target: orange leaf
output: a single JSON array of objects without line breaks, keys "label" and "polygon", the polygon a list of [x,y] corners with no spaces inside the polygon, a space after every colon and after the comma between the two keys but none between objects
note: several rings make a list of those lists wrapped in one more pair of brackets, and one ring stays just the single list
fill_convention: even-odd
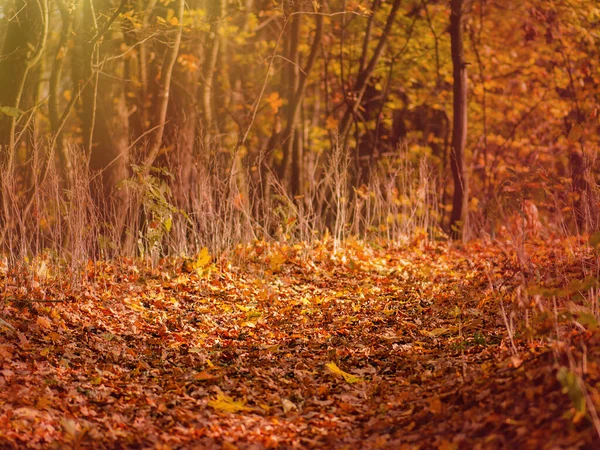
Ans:
[{"label": "orange leaf", "polygon": [[269,95],[266,100],[268,104],[269,104],[271,108],[273,113],[275,114],[277,113],[279,108],[283,105],[283,100],[279,97],[279,93],[275,92]]},{"label": "orange leaf", "polygon": [[208,371],[204,370],[194,375],[194,379],[198,381],[206,381],[211,380],[217,378],[217,377],[209,373]]},{"label": "orange leaf", "polygon": [[443,405],[440,398],[436,397],[429,400],[429,409],[431,413],[437,415],[441,414],[441,413],[443,409]]},{"label": "orange leaf", "polygon": [[52,323],[50,320],[43,316],[38,316],[36,320],[36,323],[42,328],[47,330],[52,329]]}]

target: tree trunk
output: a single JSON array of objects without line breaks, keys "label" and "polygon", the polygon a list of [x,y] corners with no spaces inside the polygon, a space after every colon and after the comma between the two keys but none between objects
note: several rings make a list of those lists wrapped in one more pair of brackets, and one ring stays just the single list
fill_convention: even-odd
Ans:
[{"label": "tree trunk", "polygon": [[295,103],[295,99],[299,81],[299,53],[298,49],[300,38],[300,25],[301,17],[295,7],[294,2],[290,1],[286,2],[287,7],[286,14],[292,14],[290,21],[291,21],[290,32],[286,33],[287,41],[287,61],[285,82],[287,89],[287,106],[286,110],[287,120],[286,127],[283,136],[283,158],[279,172],[280,177],[284,183],[288,183],[291,171],[292,153],[294,151],[295,139],[294,133],[297,120]]},{"label": "tree trunk", "polygon": [[148,152],[143,164],[146,172],[150,169],[157,157],[162,144],[162,139],[164,131],[169,100],[171,79],[175,63],[178,55],[181,42],[182,32],[182,23],[185,1],[183,0],[178,0],[175,6],[175,17],[177,20],[176,31],[174,39],[170,46],[166,47],[166,52],[162,66],[160,76],[160,83],[156,113],[153,125],[153,130],[150,139]]},{"label": "tree trunk", "polygon": [[302,179],[303,169],[303,140],[301,135],[300,118],[301,107],[305,94],[308,77],[314,66],[321,43],[323,31],[323,15],[317,15],[315,33],[306,65],[301,74],[298,66],[294,67],[295,75],[298,79],[294,90],[291,94],[288,116],[288,122],[286,131],[284,135],[287,139],[285,151],[284,155],[288,162],[285,174],[290,176],[290,184],[292,197],[303,193]]},{"label": "tree trunk", "polygon": [[[572,188],[574,195],[574,210],[577,228],[577,233],[593,233],[598,230],[599,216],[598,202],[599,198],[598,191],[591,168],[592,166],[586,154],[583,136],[571,143],[570,159],[569,157]],[[580,127],[579,123],[571,126]]]},{"label": "tree trunk", "polygon": [[26,80],[28,73],[38,62],[45,48],[48,32],[48,7],[47,0],[30,1],[26,0],[16,0],[13,11],[7,11],[7,15],[12,18],[8,23],[8,27],[0,60],[0,107],[9,108],[0,113],[0,162],[11,170],[14,159],[14,152],[15,126]]},{"label": "tree trunk", "polygon": [[49,94],[48,105],[51,130],[55,137],[55,147],[59,157],[60,167],[65,185],[67,189],[72,188],[73,174],[73,170],[70,156],[64,144],[63,134],[60,129],[61,125],[60,98],[60,85],[65,58],[68,50],[67,44],[70,37],[73,26],[73,18],[71,13],[62,0],[56,0],[60,12],[62,23],[61,33],[51,70],[49,85]]},{"label": "tree trunk", "polygon": [[[171,119],[166,126],[166,145],[172,145],[175,149],[168,154],[169,171],[174,175],[172,190],[176,206],[190,212],[198,195],[198,167],[208,168],[206,142],[202,140],[198,133],[200,119],[198,99],[201,76],[200,70],[191,70],[180,65],[174,71],[173,95],[169,107],[169,115]],[[185,48],[184,52],[193,54],[199,62],[202,57],[203,47],[195,41],[190,48]]]},{"label": "tree trunk", "polygon": [[144,38],[144,34],[150,32],[150,26],[149,22],[150,16],[156,5],[157,0],[149,0],[147,3],[143,0],[139,0],[137,6],[138,10],[142,15],[142,25],[139,37],[139,71],[140,91],[138,103],[139,113],[138,130],[140,135],[150,128],[150,115],[148,105],[150,101],[149,76],[148,75],[150,54],[149,56],[148,44]]},{"label": "tree trunk", "polygon": [[352,92],[353,96],[347,109],[346,110],[338,128],[339,135],[343,142],[350,128],[351,120],[360,106],[367,86],[372,75],[382,54],[394,24],[396,16],[400,7],[401,0],[395,0],[392,7],[385,24],[384,29],[372,56],[365,68],[359,73],[353,86]]},{"label": "tree trunk", "polygon": [[453,206],[449,227],[451,238],[456,239],[463,237],[468,207],[468,184],[464,152],[466,144],[467,132],[467,70],[464,56],[463,35],[463,21],[465,10],[465,0],[451,0],[451,19],[450,23],[451,45],[453,68],[453,79],[454,83],[453,90],[453,127],[450,160],[454,183]]}]

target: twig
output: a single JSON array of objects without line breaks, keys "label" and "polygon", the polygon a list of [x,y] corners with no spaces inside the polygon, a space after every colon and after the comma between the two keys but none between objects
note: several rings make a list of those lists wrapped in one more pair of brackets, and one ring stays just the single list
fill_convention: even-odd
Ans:
[{"label": "twig", "polygon": [[15,303],[66,303],[73,300],[61,299],[46,299],[48,300],[40,299],[21,299],[13,297],[9,297],[4,299],[4,300],[11,301]]}]

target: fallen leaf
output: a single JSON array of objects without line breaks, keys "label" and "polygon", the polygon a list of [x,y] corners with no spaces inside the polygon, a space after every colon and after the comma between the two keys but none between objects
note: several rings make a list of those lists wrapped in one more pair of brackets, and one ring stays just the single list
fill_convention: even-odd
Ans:
[{"label": "fallen leaf", "polygon": [[436,328],[432,330],[428,331],[429,330],[422,330],[422,334],[432,337],[438,337],[451,331],[447,328],[443,328],[439,327],[441,328]]},{"label": "fallen leaf", "polygon": [[75,420],[69,418],[63,417],[61,420],[61,424],[66,434],[71,436],[71,437],[75,436],[78,432],[78,428],[77,423]]},{"label": "fallen leaf", "polygon": [[196,374],[195,374],[193,378],[198,381],[206,381],[211,380],[217,378],[216,376],[211,374],[208,371],[204,370],[200,372]]},{"label": "fallen leaf", "polygon": [[519,356],[515,355],[511,356],[510,360],[513,368],[517,368],[520,367],[523,362],[523,361]]},{"label": "fallen leaf", "polygon": [[36,322],[41,328],[49,330],[48,329],[53,329],[52,323],[50,320],[43,316],[38,316],[36,320]]},{"label": "fallen leaf", "polygon": [[3,329],[9,330],[10,331],[14,333],[16,330],[12,325],[4,320],[5,319],[0,318],[0,330]]},{"label": "fallen leaf", "polygon": [[441,414],[441,413],[443,409],[443,405],[440,398],[439,397],[435,397],[431,399],[429,399],[429,410],[432,414],[437,415]]},{"label": "fallen leaf", "polygon": [[270,259],[269,266],[272,271],[279,271],[281,267],[286,260],[285,256],[281,253],[277,253],[270,257]]},{"label": "fallen leaf", "polygon": [[241,401],[235,401],[233,398],[222,393],[218,393],[216,398],[208,401],[208,406],[209,406],[215,409],[230,413],[242,411],[247,411],[251,409],[245,406],[245,402]]},{"label": "fallen leaf", "polygon": [[289,400],[284,398],[283,400],[282,398],[282,403],[283,409],[286,414],[292,410],[296,410],[298,409],[296,404]]},{"label": "fallen leaf", "polygon": [[335,375],[343,377],[345,381],[351,384],[364,381],[364,379],[349,373],[345,372],[338,367],[335,363],[332,362],[325,365],[329,370],[329,371]]},{"label": "fallen leaf", "polygon": [[47,396],[42,396],[37,400],[36,404],[36,408],[41,410],[45,409],[49,409],[52,406],[53,402],[51,398]]}]

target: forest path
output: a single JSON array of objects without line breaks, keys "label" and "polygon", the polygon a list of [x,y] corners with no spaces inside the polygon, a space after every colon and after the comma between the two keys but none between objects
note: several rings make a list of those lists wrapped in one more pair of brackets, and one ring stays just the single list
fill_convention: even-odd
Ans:
[{"label": "forest path", "polygon": [[[327,245],[263,247],[259,245],[243,252],[243,265],[216,267],[204,255],[184,268],[141,271],[130,264],[89,266],[89,286],[80,287],[81,297],[75,302],[46,304],[3,301],[0,316],[15,329],[0,325],[0,448],[223,448],[230,449],[291,448],[591,448],[598,437],[590,418],[574,413],[575,387],[565,394],[556,376],[559,366],[585,364],[589,401],[598,408],[600,332],[572,333],[569,345],[540,345],[552,336],[554,322],[528,314],[536,335],[527,341],[519,300],[519,278],[528,275],[499,248],[430,246],[420,242],[408,249],[375,249],[355,242],[334,255]],[[558,265],[546,269],[547,252],[532,249],[529,264],[549,278]],[[55,295],[68,294],[68,286],[54,287]],[[579,258],[571,258],[572,269],[580,270]],[[12,298],[10,277],[5,277],[6,290]]]}]

